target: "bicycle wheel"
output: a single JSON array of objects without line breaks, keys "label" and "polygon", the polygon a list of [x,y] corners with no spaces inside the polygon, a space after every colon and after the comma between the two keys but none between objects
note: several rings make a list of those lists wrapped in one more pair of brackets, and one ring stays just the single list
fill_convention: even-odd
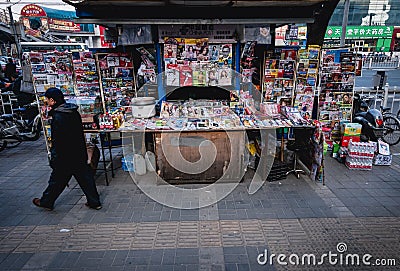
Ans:
[{"label": "bicycle wheel", "polygon": [[392,116],[385,116],[383,117],[384,125],[384,130],[385,128],[384,134],[382,138],[384,142],[385,142],[392,146],[398,144],[400,141],[400,121],[396,118]]}]

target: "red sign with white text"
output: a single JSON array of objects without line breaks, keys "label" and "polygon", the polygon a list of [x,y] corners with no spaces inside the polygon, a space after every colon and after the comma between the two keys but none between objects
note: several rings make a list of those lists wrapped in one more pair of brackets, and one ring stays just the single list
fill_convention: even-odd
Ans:
[{"label": "red sign with white text", "polygon": [[30,4],[25,6],[21,9],[21,16],[30,17],[46,17],[47,15],[45,11],[39,6],[34,4]]}]

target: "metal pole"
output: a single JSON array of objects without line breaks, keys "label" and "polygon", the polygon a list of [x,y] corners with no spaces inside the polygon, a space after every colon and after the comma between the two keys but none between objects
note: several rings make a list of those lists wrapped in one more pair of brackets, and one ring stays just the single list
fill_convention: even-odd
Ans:
[{"label": "metal pole", "polygon": [[13,36],[14,36],[15,43],[16,45],[18,58],[21,59],[21,52],[22,54],[21,45],[18,36],[16,26],[15,28],[15,23],[13,17],[12,11],[10,6],[7,7],[9,14],[10,20],[10,24]]},{"label": "metal pole", "polygon": [[350,0],[345,0],[344,12],[342,24],[342,29],[340,42],[340,46],[343,47],[345,44],[345,39],[346,31],[348,20],[349,8],[350,4]]},{"label": "metal pole", "polygon": [[387,107],[388,94],[389,90],[389,85],[390,84],[386,83],[384,89],[384,94],[383,107]]}]

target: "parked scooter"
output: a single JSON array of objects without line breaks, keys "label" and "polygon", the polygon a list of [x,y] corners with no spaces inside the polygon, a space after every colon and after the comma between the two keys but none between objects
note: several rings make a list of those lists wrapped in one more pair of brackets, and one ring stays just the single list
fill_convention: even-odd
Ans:
[{"label": "parked scooter", "polygon": [[15,109],[13,114],[4,114],[0,116],[0,151],[7,147],[14,147],[18,145],[24,141],[35,141],[40,137],[42,125],[39,112],[38,106],[36,102],[34,102],[23,107]]},{"label": "parked scooter", "polygon": [[365,101],[357,92],[353,99],[353,118],[352,122],[361,124],[362,126],[361,136],[360,137],[361,141],[367,141],[369,140],[376,141],[384,136],[384,132],[385,132],[383,116],[379,110],[370,108],[367,99]]}]

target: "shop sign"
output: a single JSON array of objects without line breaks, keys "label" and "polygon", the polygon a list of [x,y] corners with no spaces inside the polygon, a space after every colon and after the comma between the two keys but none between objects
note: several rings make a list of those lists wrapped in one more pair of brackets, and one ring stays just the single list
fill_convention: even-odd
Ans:
[{"label": "shop sign", "polygon": [[21,9],[21,16],[26,17],[46,17],[47,15],[45,11],[39,6],[34,4],[30,4],[25,6]]},{"label": "shop sign", "polygon": [[71,21],[56,19],[49,18],[49,28],[52,30],[59,31],[78,32],[80,31],[80,25],[78,24],[76,24],[72,21]]},{"label": "shop sign", "polygon": [[36,37],[41,37],[41,36],[49,31],[49,28],[48,19],[44,17],[39,18],[37,17],[25,17],[21,19],[24,27],[25,33],[27,35],[28,35]]},{"label": "shop sign", "polygon": [[210,43],[236,43],[235,37],[236,27],[235,25],[199,25],[162,25],[158,26],[159,40],[160,43],[164,43],[164,37],[187,38],[202,38],[207,37]]},{"label": "shop sign", "polygon": [[[391,38],[393,33],[393,26],[347,26],[346,30],[346,34],[345,39],[360,39],[381,38]],[[328,26],[325,35],[325,39],[341,39],[342,28],[341,26]]]}]

